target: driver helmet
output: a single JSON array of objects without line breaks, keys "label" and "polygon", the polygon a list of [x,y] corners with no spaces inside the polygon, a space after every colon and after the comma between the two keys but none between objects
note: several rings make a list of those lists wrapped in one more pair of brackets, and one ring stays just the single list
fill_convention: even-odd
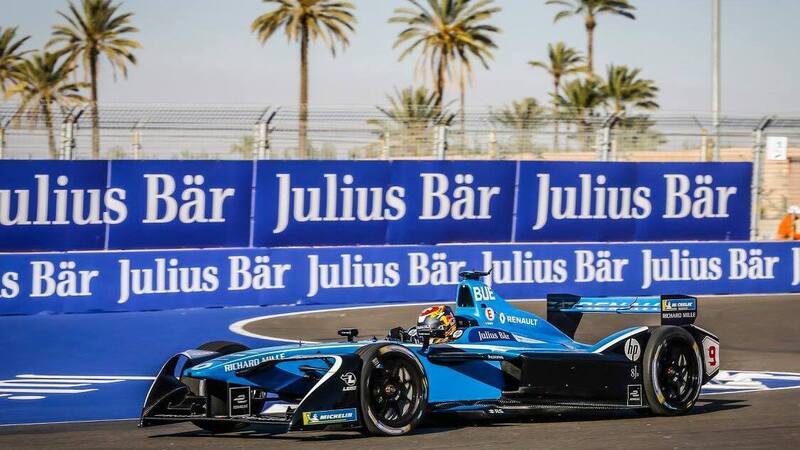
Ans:
[{"label": "driver helmet", "polygon": [[445,305],[434,305],[423,310],[420,314],[417,321],[417,326],[424,326],[433,329],[441,329],[445,330],[445,338],[431,339],[431,343],[444,343],[455,339],[454,335],[457,329],[455,316],[451,308]]}]

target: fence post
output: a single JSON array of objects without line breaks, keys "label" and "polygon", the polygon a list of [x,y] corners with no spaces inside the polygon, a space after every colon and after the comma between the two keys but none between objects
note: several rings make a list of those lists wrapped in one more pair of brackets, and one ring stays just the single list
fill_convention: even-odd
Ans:
[{"label": "fence post", "polygon": [[602,126],[602,130],[600,146],[600,160],[605,162],[610,160],[611,148],[611,130],[619,120],[619,115],[616,113],[607,117]]},{"label": "fence post", "polygon": [[268,133],[269,131],[268,122],[262,121],[258,123],[257,129],[256,150],[254,157],[254,159],[267,159],[267,155],[269,146],[269,138]]},{"label": "fence post", "polygon": [[132,143],[131,147],[133,158],[134,160],[138,160],[142,159],[142,154],[141,133],[138,129],[134,129],[132,135]]},{"label": "fence post", "polygon": [[754,130],[755,134],[753,153],[753,171],[751,183],[751,211],[750,234],[750,240],[756,240],[758,236],[760,216],[760,203],[761,181],[762,181],[761,172],[762,158],[764,145],[763,140],[763,133],[773,120],[772,116],[764,117]]},{"label": "fence post", "polygon": [[489,146],[489,160],[496,160],[498,156],[497,151],[497,139],[496,130],[492,127],[489,132],[488,142]]},{"label": "fence post", "polygon": [[448,145],[447,138],[447,125],[437,125],[436,128],[435,151],[435,155],[437,159],[442,160],[446,158],[447,149]]},{"label": "fence post", "polygon": [[256,126],[256,137],[253,150],[253,159],[261,160],[262,159],[270,159],[270,124],[280,109],[280,105],[270,113],[270,107],[265,108]]},{"label": "fence post", "polygon": [[74,154],[73,156],[75,146],[74,133],[74,120],[71,113],[65,119],[62,125],[62,139],[61,160],[70,160],[74,159]]},{"label": "fence post", "polygon": [[383,134],[380,157],[381,160],[385,160],[389,159],[390,151],[390,144],[391,134],[389,131],[385,131]]}]

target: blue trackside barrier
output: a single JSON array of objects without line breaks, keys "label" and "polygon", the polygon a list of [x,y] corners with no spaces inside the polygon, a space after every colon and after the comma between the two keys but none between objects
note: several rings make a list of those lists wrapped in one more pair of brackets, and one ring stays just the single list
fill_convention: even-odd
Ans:
[{"label": "blue trackside barrier", "polygon": [[800,242],[726,242],[609,243],[603,244],[559,243],[312,247],[290,248],[187,249],[167,250],[0,254],[0,314],[33,314],[43,312],[135,311],[201,307],[255,305],[348,304],[378,302],[452,301],[459,271],[470,269],[494,270],[488,281],[500,287],[507,299],[541,298],[550,293],[567,292],[582,295],[720,294],[800,292]]},{"label": "blue trackside barrier", "polygon": [[60,251],[116,249],[268,247],[429,244],[468,242],[581,242],[746,240],[749,236],[751,163],[672,163],[496,161],[28,161],[2,160],[0,164],[0,251]]}]

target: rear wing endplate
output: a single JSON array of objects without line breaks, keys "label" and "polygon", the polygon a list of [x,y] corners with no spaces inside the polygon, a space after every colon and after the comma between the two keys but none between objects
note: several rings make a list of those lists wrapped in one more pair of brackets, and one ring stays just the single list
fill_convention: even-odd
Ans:
[{"label": "rear wing endplate", "polygon": [[697,298],[686,295],[672,295],[629,297],[584,297],[568,294],[547,294],[547,320],[572,338],[584,313],[637,314],[661,314],[661,325],[688,325],[694,323],[697,315]]}]

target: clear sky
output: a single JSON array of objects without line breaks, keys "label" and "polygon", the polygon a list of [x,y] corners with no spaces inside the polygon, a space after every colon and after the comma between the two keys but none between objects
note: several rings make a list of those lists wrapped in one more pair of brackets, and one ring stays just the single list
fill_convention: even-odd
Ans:
[{"label": "clear sky", "polygon": [[[283,35],[277,35],[263,47],[249,29],[252,20],[270,7],[258,0],[126,0],[122,9],[135,12],[134,23],[141,31],[136,38],[145,46],[136,53],[141,62],[130,70],[128,79],[112,80],[110,72],[102,72],[101,102],[215,103],[297,104],[299,46],[287,43]],[[659,101],[664,111],[710,111],[711,61],[711,0],[634,0],[637,20],[601,16],[596,31],[596,71],[602,73],[609,62],[643,68],[643,76],[654,79],[661,89]],[[724,113],[800,112],[800,85],[795,81],[800,73],[799,29],[800,0],[722,0],[722,108]],[[310,63],[311,105],[371,105],[384,102],[385,94],[395,88],[424,82],[414,71],[414,59],[397,63],[398,51],[391,48],[400,26],[386,23],[394,8],[408,3],[401,0],[351,0],[357,8],[358,25],[350,47],[334,59],[320,44],[313,49]],[[585,38],[581,20],[572,17],[554,24],[552,19],[558,7],[545,5],[543,0],[498,0],[503,9],[494,22],[504,30],[497,40],[499,47],[490,70],[479,69],[466,99],[469,106],[501,104],[528,95],[546,102],[551,80],[543,71],[530,68],[526,61],[546,58],[546,44],[560,40],[584,50]],[[49,39],[50,26],[60,20],[55,11],[66,7],[66,0],[0,0],[0,26],[19,26],[21,33],[34,35],[31,46],[40,46]]]}]

